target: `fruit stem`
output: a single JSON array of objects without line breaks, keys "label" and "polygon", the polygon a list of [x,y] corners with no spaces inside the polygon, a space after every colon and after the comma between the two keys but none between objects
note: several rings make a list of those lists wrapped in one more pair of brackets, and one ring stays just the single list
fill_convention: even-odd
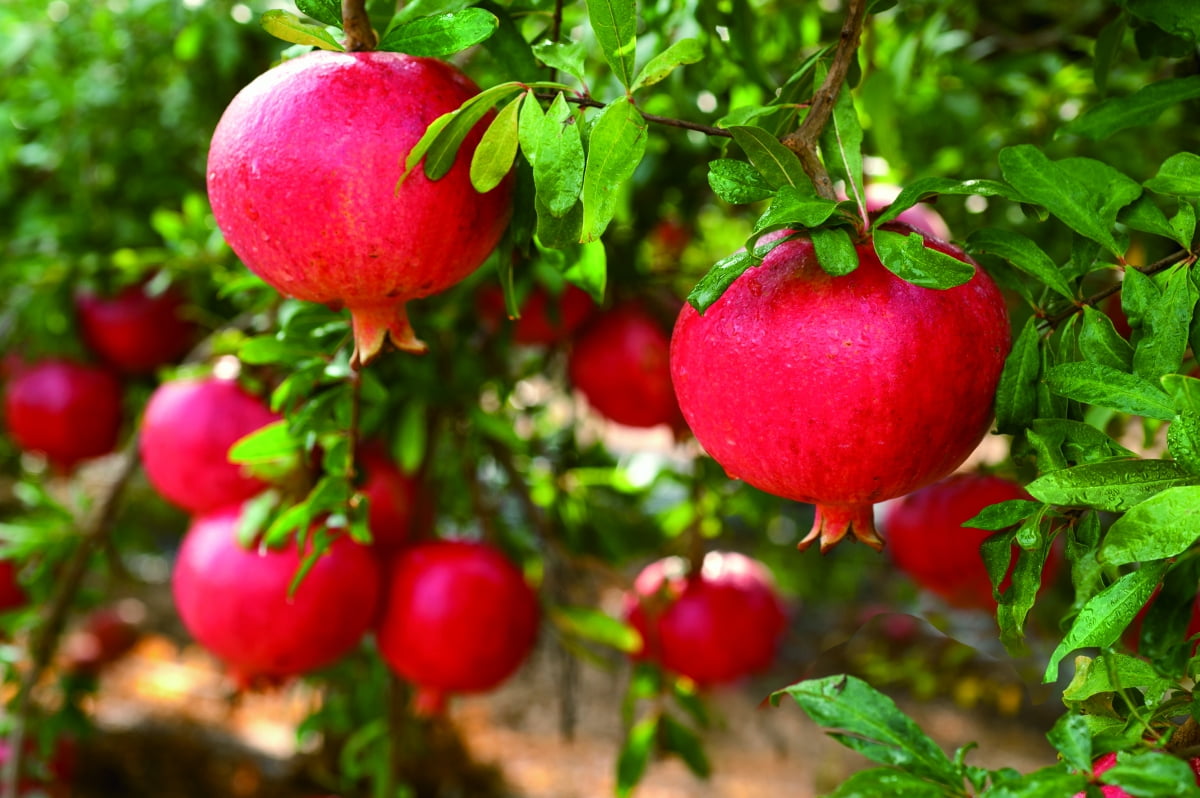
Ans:
[{"label": "fruit stem", "polygon": [[371,25],[365,6],[365,0],[342,0],[342,12],[343,30],[345,34],[344,47],[347,52],[361,52],[374,50],[377,43],[377,36]]},{"label": "fruit stem", "polygon": [[877,551],[883,548],[884,543],[875,529],[872,504],[853,504],[849,505],[819,504],[815,508],[814,524],[810,532],[796,547],[800,550],[806,550],[813,542],[820,541],[820,550],[823,555],[849,533],[853,533],[855,539],[866,544]]},{"label": "fruit stem", "polygon": [[[1099,291],[1058,314],[1045,317],[1041,323],[1045,325],[1045,329],[1053,329],[1069,318],[1081,312],[1084,306],[1096,306],[1111,295],[1120,292],[1123,284],[1119,282]],[[1197,256],[1185,249],[1181,249],[1151,264],[1136,270],[1147,276],[1151,276],[1167,269],[1181,262],[1190,261],[1194,262]],[[1130,269],[1136,268],[1129,265]]]}]

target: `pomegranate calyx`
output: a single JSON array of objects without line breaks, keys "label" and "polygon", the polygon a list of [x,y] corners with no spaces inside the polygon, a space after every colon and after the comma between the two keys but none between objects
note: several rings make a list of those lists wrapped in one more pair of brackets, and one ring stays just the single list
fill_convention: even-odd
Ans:
[{"label": "pomegranate calyx", "polygon": [[849,533],[853,534],[853,539],[865,544],[877,551],[883,550],[884,542],[875,529],[871,504],[838,505],[834,504],[817,504],[815,508],[814,524],[808,535],[796,545],[801,552],[819,540],[821,553],[825,554]]},{"label": "pomegranate calyx", "polygon": [[428,350],[426,344],[418,338],[409,321],[403,303],[352,307],[351,312],[355,348],[351,361],[356,367],[367,365],[377,357],[389,341],[399,350],[421,355]]},{"label": "pomegranate calyx", "polygon": [[422,687],[418,687],[413,700],[413,712],[417,717],[426,718],[440,717],[446,713],[448,705],[448,696],[446,692],[437,688]]}]

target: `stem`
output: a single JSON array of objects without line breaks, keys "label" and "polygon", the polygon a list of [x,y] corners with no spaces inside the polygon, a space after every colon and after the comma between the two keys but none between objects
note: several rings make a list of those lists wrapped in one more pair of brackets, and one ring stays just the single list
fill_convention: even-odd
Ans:
[{"label": "stem", "polygon": [[[707,135],[727,138],[731,138],[732,134],[727,130],[694,122],[642,112],[642,117],[649,122],[666,126],[701,132]],[[586,95],[564,95],[566,101],[587,108],[603,108],[607,105]],[[543,94],[536,94],[538,100],[553,100],[555,95]]]},{"label": "stem", "polygon": [[349,397],[351,402],[348,435],[349,439],[349,451],[347,480],[353,485],[357,476],[357,455],[359,444],[359,434],[361,410],[361,391],[362,385],[361,366],[352,360],[349,379],[351,396]]},{"label": "stem", "polygon": [[808,113],[798,129],[788,134],[782,139],[782,143],[797,154],[806,173],[812,181],[819,195],[828,199],[837,199],[828,171],[817,155],[817,142],[831,115],[837,98],[842,88],[850,65],[858,47],[866,15],[867,0],[849,0],[846,17],[829,71],[820,87],[815,93]]},{"label": "stem", "polygon": [[342,12],[343,30],[345,34],[344,47],[347,52],[360,52],[374,50],[377,43],[377,37],[365,8],[365,0],[342,0]]},{"label": "stem", "polygon": [[[1052,316],[1046,317],[1043,321],[1046,329],[1053,329],[1064,321],[1081,312],[1084,306],[1093,306],[1121,290],[1121,284],[1117,283],[1101,290],[1068,309]],[[1152,276],[1182,262],[1195,260],[1197,256],[1185,249],[1181,249],[1137,271],[1147,276]]]}]

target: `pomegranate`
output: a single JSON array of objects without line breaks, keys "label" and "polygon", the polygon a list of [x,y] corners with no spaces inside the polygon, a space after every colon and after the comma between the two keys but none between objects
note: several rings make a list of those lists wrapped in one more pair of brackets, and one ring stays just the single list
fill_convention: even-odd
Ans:
[{"label": "pomegranate", "polygon": [[1110,319],[1116,332],[1122,337],[1128,340],[1132,334],[1132,328],[1122,306],[1121,294],[1119,292],[1111,295],[1103,301],[1101,309]]},{"label": "pomegranate", "polygon": [[381,582],[380,568],[368,548],[340,535],[310,569],[292,597],[287,592],[303,560],[294,540],[280,549],[243,548],[236,537],[242,506],[234,505],[194,518],[180,546],[172,577],[172,589],[178,614],[189,632],[204,647],[224,662],[234,677],[243,685],[297,676],[332,663],[355,647],[375,617]]},{"label": "pomegranate", "polygon": [[0,560],[0,612],[4,612],[24,606],[28,599],[26,594],[18,579],[18,565],[12,560]]},{"label": "pomegranate", "polygon": [[15,374],[7,385],[4,408],[8,432],[18,447],[25,451],[40,453],[57,469],[67,471],[79,462],[112,452],[117,442],[122,419],[122,388],[117,378],[104,368],[61,359],[48,359],[24,367]]},{"label": "pomegranate", "polygon": [[483,196],[470,185],[469,162],[485,125],[468,135],[453,167],[440,181],[430,181],[418,168],[398,186],[407,155],[434,119],[457,108],[479,89],[456,68],[444,62],[389,52],[341,52],[319,51],[283,63],[254,80],[234,98],[216,127],[208,159],[207,186],[215,217],[231,248],[250,269],[286,296],[350,308],[358,360],[364,364],[376,356],[388,338],[402,350],[424,351],[406,317],[405,302],[447,289],[475,270],[498,243],[510,216],[511,178]]},{"label": "pomegranate", "polygon": [[228,460],[230,446],[244,436],[281,418],[233,380],[206,377],[173,381],[160,385],[151,396],[142,419],[139,446],[144,469],[151,485],[167,500],[192,513],[202,513],[242,501],[262,491],[266,484],[243,473],[241,466]]},{"label": "pomegranate", "polygon": [[[530,292],[520,309],[520,316],[513,324],[513,341],[526,345],[552,345],[572,335],[591,315],[595,309],[595,304],[588,293],[572,285],[566,285],[560,294],[553,295],[545,288],[539,285]],[[479,313],[489,328],[496,329],[506,312],[503,294],[498,286],[490,286],[479,293],[477,303]]]},{"label": "pomegranate", "polygon": [[440,712],[449,693],[489,691],[514,673],[532,649],[537,635],[540,612],[537,597],[520,572],[499,550],[484,542],[439,540],[420,543],[403,551],[388,565],[387,589],[378,630],[378,642],[382,656],[396,673],[418,686],[417,710],[426,713]]},{"label": "pomegranate", "polygon": [[[1093,776],[1098,776],[1116,766],[1117,753],[1107,753],[1095,760],[1092,768]],[[1130,794],[1120,787],[1109,785],[1101,785],[1100,790],[1104,798],[1133,798]],[[1188,762],[1196,776],[1198,785],[1200,783],[1200,758],[1190,758]],[[1086,798],[1086,792],[1078,792],[1072,798]]]},{"label": "pomegranate", "polygon": [[109,606],[101,607],[90,612],[79,627],[66,635],[61,646],[61,653],[67,670],[76,673],[96,675],[106,666],[118,660],[134,648],[141,638],[141,625],[145,618],[145,606],[134,598]]},{"label": "pomegranate", "polygon": [[379,550],[390,551],[406,544],[412,536],[418,500],[418,483],[416,479],[405,474],[385,452],[380,444],[370,444],[360,449],[358,457],[364,479],[360,489],[368,501],[368,527],[372,535],[374,546]]},{"label": "pomegranate", "polygon": [[[1031,498],[1019,484],[997,476],[974,473],[959,473],[907,495],[888,507],[883,520],[883,530],[893,562],[923,588],[936,594],[955,607],[994,610],[996,606],[990,581],[980,553],[980,544],[994,532],[963,526],[965,522],[990,505],[1009,500]],[[1046,561],[1043,579],[1050,578],[1057,569],[1058,559],[1052,554]],[[1007,576],[1000,588],[1005,590],[1009,581]]]},{"label": "pomegranate", "polygon": [[[688,304],[679,314],[671,344],[671,371],[680,407],[696,438],[729,475],[775,495],[816,505],[815,523],[800,549],[820,538],[823,552],[852,530],[857,538],[879,549],[883,543],[874,530],[871,504],[911,492],[952,472],[978,444],[990,425],[995,390],[1011,340],[1004,300],[993,281],[980,269],[967,284],[948,290],[926,289],[901,280],[882,265],[869,242],[858,245],[859,267],[846,276],[832,277],[819,267],[810,239],[799,238],[777,245],[758,268],[747,269],[702,316]],[[926,239],[925,245],[974,265],[961,250],[936,239]]]},{"label": "pomegranate", "polygon": [[158,367],[176,361],[186,353],[195,338],[197,327],[182,314],[187,300],[177,288],[171,287],[160,293],[150,294],[145,283],[128,286],[112,297],[104,297],[90,291],[80,292],[76,297],[76,307],[80,329],[86,344],[96,355],[120,371],[133,374],[153,372]]},{"label": "pomegranate", "polygon": [[652,660],[667,670],[687,677],[702,687],[725,684],[769,667],[786,627],[786,614],[765,565],[735,552],[709,552],[698,574],[684,575],[685,563],[679,558],[668,558],[652,563],[642,570],[625,600],[625,618],[642,636],[643,646],[636,657]]},{"label": "pomegranate", "polygon": [[669,336],[661,323],[637,301],[627,301],[599,314],[580,331],[573,343],[568,362],[569,378],[596,412],[615,422],[634,427],[651,427],[664,424],[680,427],[681,418],[672,387],[669,366]]}]

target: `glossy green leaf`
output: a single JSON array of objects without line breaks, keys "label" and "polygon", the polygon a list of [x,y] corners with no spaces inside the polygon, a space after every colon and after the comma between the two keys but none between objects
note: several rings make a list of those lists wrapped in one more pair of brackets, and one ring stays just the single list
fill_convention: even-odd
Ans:
[{"label": "glossy green leaf", "polygon": [[1135,16],[1148,21],[1167,33],[1194,43],[1200,40],[1200,11],[1191,0],[1117,0],[1119,5]]},{"label": "glossy green leaf", "polygon": [[883,796],[898,798],[944,798],[948,795],[946,786],[934,783],[913,774],[893,768],[881,767],[858,771],[840,783],[833,792],[825,794],[825,798],[879,798]]},{"label": "glossy green leaf", "polygon": [[1018,542],[1017,559],[1009,574],[1010,584],[1002,594],[998,594],[998,587],[1006,574],[989,569],[989,574],[998,603],[996,618],[1000,631],[1001,642],[1010,653],[1015,655],[1026,650],[1024,642],[1026,620],[1037,599],[1041,586],[1046,559],[1049,555],[1052,539],[1040,517],[1035,516],[1025,520],[1013,534],[1013,540]]},{"label": "glossy green leaf", "polygon": [[1006,359],[997,388],[996,399],[996,427],[1000,433],[1013,434],[1026,427],[1034,420],[1036,408],[1036,392],[1041,364],[1039,349],[1041,339],[1037,329],[1036,319],[1031,316],[1023,327]]},{"label": "glossy green leaf", "polygon": [[873,230],[896,218],[899,214],[923,200],[940,194],[966,196],[1002,197],[1017,202],[1022,202],[1023,198],[1020,193],[1011,187],[998,181],[979,179],[961,181],[948,178],[928,177],[916,180],[903,188],[887,209],[876,217],[872,225]]},{"label": "glossy green leaf", "polygon": [[1086,720],[1082,715],[1068,713],[1060,717],[1047,735],[1047,739],[1061,755],[1064,762],[1072,768],[1086,772],[1090,772],[1093,757],[1092,750],[1092,741]]},{"label": "glossy green leaf", "polygon": [[632,626],[596,608],[577,606],[559,606],[551,609],[550,618],[565,633],[613,648],[624,653],[632,653],[638,651],[642,644],[641,636]]},{"label": "glossy green leaf", "polygon": [[1088,404],[1115,409],[1131,414],[1167,420],[1174,416],[1174,410],[1170,398],[1151,381],[1095,363],[1075,362],[1055,365],[1048,370],[1045,380],[1050,392]]},{"label": "glossy green leaf", "polygon": [[1175,462],[1190,473],[1194,475],[1200,474],[1200,418],[1192,415],[1178,416],[1172,421],[1167,434],[1168,451]]},{"label": "glossy green leaf", "polygon": [[[529,93],[523,93],[506,105],[497,115],[482,136],[473,154],[470,169],[471,182],[477,192],[485,193],[497,187],[510,172],[518,150],[518,111]],[[537,101],[530,97],[531,102]]]},{"label": "glossy green leaf", "polygon": [[535,56],[543,63],[552,68],[568,74],[582,82],[586,75],[585,61],[587,54],[586,48],[583,42],[571,41],[558,41],[556,42],[540,42],[533,45],[532,49]]},{"label": "glossy green leaf", "polygon": [[866,201],[863,193],[863,163],[862,150],[863,132],[851,91],[843,90],[838,93],[831,116],[820,136],[820,146],[827,167],[835,180],[843,180],[848,197],[861,208],[865,208]]},{"label": "glossy green leaf", "polygon": [[1155,284],[1159,289],[1159,298],[1145,307],[1141,322],[1142,333],[1137,339],[1133,359],[1134,374],[1157,383],[1162,376],[1178,371],[1188,346],[1188,333],[1197,300],[1197,290],[1191,280],[1188,267],[1180,264],[1155,277]]},{"label": "glossy green leaf", "polygon": [[1113,18],[1100,32],[1096,39],[1093,59],[1094,63],[1093,70],[1096,87],[1102,94],[1106,92],[1111,66],[1120,48],[1128,27],[1128,15],[1122,13]]},{"label": "glossy green leaf", "polygon": [[809,233],[817,260],[823,271],[835,277],[843,276],[852,272],[859,266],[859,255],[848,230],[842,226],[833,228],[814,228]]},{"label": "glossy green leaf", "polygon": [[1155,177],[1145,182],[1145,187],[1160,194],[1171,195],[1192,198],[1200,198],[1200,155],[1188,152],[1183,152],[1172,156],[1163,163]]},{"label": "glossy green leaf", "polygon": [[660,745],[664,751],[677,754],[687,766],[690,772],[699,778],[708,778],[711,773],[711,766],[700,739],[696,732],[679,722],[669,715],[663,714],[660,723]]},{"label": "glossy green leaf", "polygon": [[1136,798],[1160,798],[1165,795],[1174,798],[1200,798],[1200,788],[1197,784],[1195,774],[1188,762],[1178,757],[1160,752],[1141,751],[1137,752],[1119,752],[1116,765],[1100,776],[1102,783],[1120,786],[1128,794]]},{"label": "glossy green leaf", "polygon": [[1196,476],[1176,467],[1185,478],[1176,482],[1177,487],[1167,487],[1133,507],[1111,525],[1098,556],[1102,562],[1118,565],[1173,557],[1185,551],[1200,539],[1200,485],[1193,484],[1179,485],[1180,481],[1196,482]]},{"label": "glossy green leaf", "polygon": [[741,250],[718,261],[697,284],[689,294],[686,300],[702,314],[717,301],[728,287],[749,268],[759,265],[764,257],[781,241],[756,246],[753,251]]},{"label": "glossy green leaf", "polygon": [[343,46],[333,38],[323,26],[303,21],[300,17],[287,11],[272,9],[263,13],[260,19],[261,26],[268,34],[287,42],[307,46],[314,46],[324,50],[339,51],[344,50]]},{"label": "glossy green leaf", "polygon": [[300,444],[289,431],[287,420],[280,420],[264,426],[242,437],[231,446],[228,453],[229,462],[251,464],[274,461],[292,457],[300,451]]},{"label": "glossy green leaf", "polygon": [[975,274],[975,267],[938,250],[925,246],[925,239],[921,234],[914,232],[907,235],[885,230],[877,230],[873,237],[875,251],[883,265],[895,275],[908,282],[922,287],[934,289],[948,289],[967,283]]},{"label": "glossy green leaf", "polygon": [[641,162],[645,152],[647,140],[647,124],[636,106],[625,96],[613,101],[601,111],[590,131],[582,197],[584,209],[582,239],[585,243],[599,239],[614,215],[620,190],[630,179]]},{"label": "glossy green leaf", "polygon": [[1200,416],[1200,379],[1186,375],[1176,374],[1169,374],[1162,377],[1160,381],[1164,389],[1171,397],[1177,412],[1191,415]]},{"label": "glossy green leaf", "polygon": [[758,171],[772,188],[779,188],[786,185],[804,191],[812,191],[811,184],[796,154],[786,147],[773,135],[763,128],[752,126],[735,126],[728,128],[735,141]]},{"label": "glossy green leaf", "polygon": [[1020,270],[1069,300],[1075,300],[1075,293],[1067,283],[1053,259],[1032,240],[1018,233],[992,228],[983,228],[971,234],[966,241],[966,249],[972,254],[985,253],[995,255],[1004,259]]},{"label": "glossy green leaf", "polygon": [[1081,703],[1094,696],[1128,689],[1132,687],[1144,688],[1147,697],[1159,695],[1171,684],[1151,664],[1140,658],[1116,652],[1107,652],[1093,659],[1081,658],[1071,682],[1064,690],[1063,697],[1068,706]]},{"label": "glossy green leaf", "polygon": [[837,201],[825,199],[785,185],[777,191],[766,211],[756,220],[753,230],[754,234],[773,229],[803,227],[817,227],[829,219],[838,206]]},{"label": "glossy green leaf", "polygon": [[393,441],[392,450],[397,463],[406,474],[414,474],[420,466],[426,454],[428,443],[427,411],[424,403],[414,400],[406,404],[400,414],[400,421]]},{"label": "glossy green leaf", "polygon": [[1146,232],[1173,240],[1184,246],[1191,239],[1181,239],[1179,231],[1174,228],[1166,216],[1150,196],[1144,195],[1122,210],[1118,217],[1118,221],[1135,230]]},{"label": "glossy green leaf", "polygon": [[577,118],[560,91],[542,118],[536,138],[536,159],[532,161],[538,199],[554,217],[563,218],[576,206],[584,183],[585,157]]},{"label": "glossy green leaf", "polygon": [[606,293],[607,275],[607,254],[604,244],[599,240],[578,246],[578,258],[564,271],[564,277],[573,284],[587,291],[597,304],[602,304]]},{"label": "glossy green leaf", "polygon": [[303,14],[325,25],[342,28],[342,5],[341,0],[296,0],[296,7]]},{"label": "glossy green leaf", "polygon": [[1132,371],[1133,350],[1128,341],[1116,331],[1111,320],[1107,314],[1085,305],[1083,309],[1082,322],[1079,333],[1078,342],[1082,356],[1088,361],[1096,363],[1124,372]]},{"label": "glossy green leaf", "polygon": [[980,798],[1063,798],[1074,795],[1086,788],[1086,777],[1080,773],[1069,773],[1061,764],[1040,769],[1027,774],[1018,774],[1010,780],[999,779],[989,788],[978,794]]},{"label": "glossy green leaf", "polygon": [[1121,460],[1080,465],[1044,474],[1027,485],[1026,489],[1032,496],[1048,504],[1085,507],[1114,512],[1124,512],[1168,488],[1191,483],[1195,478],[1175,463],[1167,460]]},{"label": "glossy green leaf", "polygon": [[640,721],[631,728],[618,756],[616,794],[620,798],[625,798],[631,795],[634,788],[643,777],[653,751],[659,725],[659,716],[655,714]]},{"label": "glossy green leaf", "polygon": [[1064,455],[1069,462],[1076,464],[1109,460],[1116,458],[1135,458],[1135,453],[1122,446],[1102,431],[1088,424],[1070,419],[1035,419],[1029,428],[1045,439],[1052,439],[1055,445],[1060,447]]},{"label": "glossy green leaf", "polygon": [[757,202],[772,196],[774,189],[752,165],[744,161],[731,159],[717,159],[709,163],[708,183],[718,197],[730,204],[747,204]]},{"label": "glossy green leaf", "polygon": [[632,85],[635,69],[637,14],[634,0],[588,0],[587,8],[592,30],[607,62],[622,85],[628,88]]},{"label": "glossy green leaf", "polygon": [[1062,132],[1076,134],[1092,140],[1102,140],[1123,129],[1153,124],[1164,111],[1179,104],[1200,98],[1200,75],[1164,80],[1149,84],[1126,96],[1105,100],[1073,120],[1063,128]]},{"label": "glossy green leaf", "polygon": [[1197,225],[1197,212],[1194,206],[1185,199],[1180,199],[1177,213],[1168,221],[1175,234],[1173,239],[1186,249],[1190,249],[1191,243],[1195,237]]},{"label": "glossy green leaf", "polygon": [[[401,184],[419,162],[424,161],[424,172],[430,180],[439,180],[452,168],[462,142],[478,122],[491,111],[494,105],[508,95],[525,89],[522,85],[513,82],[498,85],[483,91],[464,102],[460,108],[442,115],[430,123],[422,137],[408,154],[405,161],[405,171],[400,180]],[[524,103],[527,108],[537,103]]]},{"label": "glossy green leaf", "polygon": [[631,92],[658,83],[666,78],[679,66],[699,62],[704,56],[703,49],[697,40],[692,38],[685,38],[673,43],[665,50],[651,58],[639,73],[630,88]]},{"label": "glossy green leaf", "polygon": [[412,56],[441,58],[452,55],[484,41],[494,34],[499,26],[499,20],[495,15],[481,8],[469,8],[454,12],[447,12],[402,23],[390,29],[379,42],[378,50],[406,53]]},{"label": "glossy green leaf", "polygon": [[537,216],[536,236],[538,243],[545,247],[555,249],[569,249],[577,246],[581,235],[583,219],[583,205],[578,200],[565,215],[557,216],[550,212],[540,196],[536,196],[534,205]]},{"label": "glossy green leaf", "polygon": [[238,348],[238,358],[244,363],[254,365],[285,363],[291,365],[306,357],[312,357],[315,353],[312,348],[290,338],[282,339],[274,335],[261,335],[246,339]]},{"label": "glossy green leaf", "polygon": [[962,526],[994,531],[1006,529],[1015,525],[1034,514],[1043,506],[1040,502],[1022,499],[1015,499],[1001,502],[985,507],[967,521],[963,522]]}]

